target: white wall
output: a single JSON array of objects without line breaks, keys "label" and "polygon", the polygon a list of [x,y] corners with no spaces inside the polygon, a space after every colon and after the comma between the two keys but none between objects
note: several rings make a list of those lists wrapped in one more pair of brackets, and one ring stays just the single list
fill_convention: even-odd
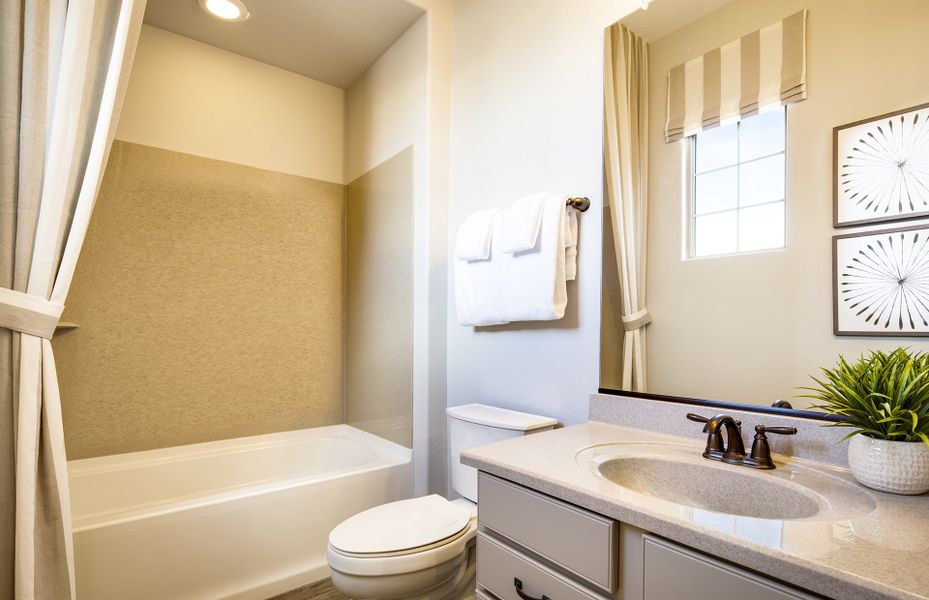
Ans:
[{"label": "white wall", "polygon": [[116,132],[118,139],[336,183],[344,183],[343,148],[344,91],[339,88],[174,34],[146,25],[142,30],[125,101]]},{"label": "white wall", "polygon": [[427,17],[422,17],[371,66],[347,88],[345,98],[345,181],[349,183],[410,145],[422,145],[426,141],[426,49]]},{"label": "white wall", "polygon": [[446,294],[445,263],[446,231],[447,121],[440,116],[447,113],[447,91],[449,76],[444,58],[451,43],[450,21],[451,7],[449,0],[414,0],[427,14],[416,23],[360,77],[346,90],[345,159],[345,180],[350,182],[410,145],[414,146],[413,275],[413,437],[414,493],[444,492],[446,467],[445,442],[445,330]]},{"label": "white wall", "polygon": [[588,395],[598,388],[600,257],[602,189],[602,79],[603,29],[629,12],[636,3],[630,0],[547,0],[465,0],[454,4],[454,43],[451,112],[449,245],[453,245],[456,228],[470,212],[504,204],[532,192],[549,190],[591,197],[592,208],[581,216],[578,281],[569,285],[569,305],[565,318],[557,322],[505,326],[482,332],[456,324],[453,282],[450,274],[448,313],[448,405],[482,402],[549,415],[567,424],[586,421]]}]

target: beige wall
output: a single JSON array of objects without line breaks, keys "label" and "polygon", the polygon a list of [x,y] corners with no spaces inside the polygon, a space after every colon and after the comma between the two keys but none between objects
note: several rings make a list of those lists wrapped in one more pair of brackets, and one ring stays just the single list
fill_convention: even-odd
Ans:
[{"label": "beige wall", "polygon": [[412,215],[413,205],[413,150],[411,146],[356,179],[347,186],[346,214],[345,419],[347,423],[408,447],[412,447],[413,367],[412,253],[413,249]]},{"label": "beige wall", "polygon": [[[855,356],[869,348],[891,348],[902,345],[926,351],[929,343],[912,338],[868,339],[832,336],[831,236],[840,232],[832,229],[832,127],[929,100],[929,74],[924,57],[929,56],[929,11],[924,0],[791,0],[775,1],[740,0],[650,45],[650,176],[648,304],[655,321],[648,328],[649,383],[652,392],[767,404],[778,398],[791,398],[820,366],[831,366],[839,353]],[[788,226],[786,251],[682,261],[682,225],[681,155],[686,142],[665,144],[661,136],[665,115],[665,73],[669,68],[804,8],[808,8],[808,99],[788,108]]]},{"label": "beige wall", "polygon": [[331,182],[344,183],[343,142],[344,90],[150,26],[143,26],[124,105],[116,132],[118,139]]},{"label": "beige wall", "polygon": [[62,392],[67,451],[71,459],[333,424],[342,422],[343,227],[344,186],[125,142],[115,142],[63,319],[79,323],[79,329],[56,336],[54,343]]}]

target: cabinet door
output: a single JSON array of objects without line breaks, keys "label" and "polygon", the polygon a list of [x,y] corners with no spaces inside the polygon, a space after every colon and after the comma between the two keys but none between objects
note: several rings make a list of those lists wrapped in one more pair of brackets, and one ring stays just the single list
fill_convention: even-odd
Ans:
[{"label": "cabinet door", "polygon": [[701,600],[814,600],[813,596],[808,595],[750,572],[735,567],[659,538],[646,535],[644,542],[644,600],[674,600],[678,599]]},{"label": "cabinet door", "polygon": [[485,473],[481,473],[479,483],[479,507],[478,516],[480,525],[516,542],[549,561],[608,592],[615,591],[618,581],[618,522]]}]

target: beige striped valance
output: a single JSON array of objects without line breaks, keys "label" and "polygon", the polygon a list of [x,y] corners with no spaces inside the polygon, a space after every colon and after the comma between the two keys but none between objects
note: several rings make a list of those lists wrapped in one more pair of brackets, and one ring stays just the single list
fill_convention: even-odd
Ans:
[{"label": "beige striped valance", "polygon": [[673,68],[668,73],[667,116],[665,135],[666,141],[670,142],[722,124],[729,124],[773,106],[781,106],[804,99],[806,95],[806,22],[807,10],[803,10],[780,21]]}]

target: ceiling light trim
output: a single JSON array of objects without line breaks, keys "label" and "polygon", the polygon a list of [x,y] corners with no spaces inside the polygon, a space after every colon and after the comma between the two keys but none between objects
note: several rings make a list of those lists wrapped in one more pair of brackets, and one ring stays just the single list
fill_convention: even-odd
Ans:
[{"label": "ceiling light trim", "polygon": [[250,13],[246,5],[240,0],[198,0],[198,3],[203,11],[215,19],[225,22],[240,22],[249,18]]}]

